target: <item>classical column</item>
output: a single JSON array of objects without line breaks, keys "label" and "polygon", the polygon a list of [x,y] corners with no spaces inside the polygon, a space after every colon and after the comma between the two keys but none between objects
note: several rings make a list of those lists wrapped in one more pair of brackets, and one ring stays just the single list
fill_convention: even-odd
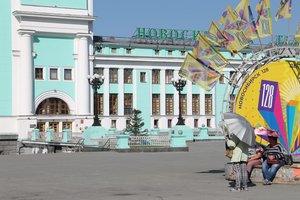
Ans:
[{"label": "classical column", "polygon": [[103,86],[102,86],[104,91],[103,95],[104,101],[104,110],[103,112],[104,116],[109,116],[109,108],[110,110],[109,99],[110,91],[109,84],[110,80],[109,79],[110,77],[109,72],[109,68],[105,67],[103,71],[103,76],[104,74],[105,80]]},{"label": "classical column", "polygon": [[91,113],[89,109],[91,107],[89,106],[90,100],[89,102],[90,96],[90,90],[88,80],[87,78],[89,74],[89,39],[90,35],[88,34],[77,34],[78,42],[77,41],[78,56],[76,72],[76,94],[77,114],[80,115],[87,115]]},{"label": "classical column", "polygon": [[193,90],[192,83],[191,81],[187,81],[187,115],[191,116],[193,114],[192,111],[192,96]]},{"label": "classical column", "polygon": [[165,69],[161,69],[160,74],[160,95],[161,93],[160,98],[160,115],[162,115],[162,116],[166,115],[166,89],[165,85],[166,87],[165,80]]},{"label": "classical column", "polygon": [[118,86],[119,91],[118,94],[118,115],[123,116],[124,114],[124,70],[123,68],[119,68],[118,73],[118,79],[119,83]]},{"label": "classical column", "polygon": [[33,66],[33,55],[32,57],[33,49],[32,39],[34,32],[35,31],[30,30],[26,30],[20,29],[18,31],[21,37],[20,50],[21,60],[20,65],[16,73],[18,81],[18,105],[20,105],[17,113],[20,115],[30,115],[34,114],[33,98],[33,73],[34,75]]}]

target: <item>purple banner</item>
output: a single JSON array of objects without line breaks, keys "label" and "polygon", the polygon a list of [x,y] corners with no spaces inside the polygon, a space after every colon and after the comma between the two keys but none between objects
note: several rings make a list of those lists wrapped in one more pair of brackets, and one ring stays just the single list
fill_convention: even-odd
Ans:
[{"label": "purple banner", "polygon": [[262,80],[261,83],[259,100],[258,105],[258,109],[260,110],[273,111],[274,109],[275,103],[275,99],[278,86],[278,82],[269,81],[265,80]]}]

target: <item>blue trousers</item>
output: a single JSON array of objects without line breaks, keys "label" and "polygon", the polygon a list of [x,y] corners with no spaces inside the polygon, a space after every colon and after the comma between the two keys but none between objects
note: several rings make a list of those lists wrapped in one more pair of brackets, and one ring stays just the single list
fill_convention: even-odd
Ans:
[{"label": "blue trousers", "polygon": [[276,174],[280,167],[282,167],[284,164],[284,160],[283,160],[278,164],[268,164],[266,159],[262,164],[262,172],[264,179],[266,179],[272,182],[276,175]]}]

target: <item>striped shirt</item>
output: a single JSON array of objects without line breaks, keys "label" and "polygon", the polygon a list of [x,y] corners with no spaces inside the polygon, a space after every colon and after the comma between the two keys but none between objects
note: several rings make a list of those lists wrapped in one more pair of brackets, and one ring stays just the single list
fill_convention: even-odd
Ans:
[{"label": "striped shirt", "polygon": [[281,144],[277,143],[279,144],[277,144],[272,147],[271,147],[268,145],[263,154],[266,158],[267,157],[272,155],[275,156],[276,159],[283,160],[284,158],[284,150]]}]

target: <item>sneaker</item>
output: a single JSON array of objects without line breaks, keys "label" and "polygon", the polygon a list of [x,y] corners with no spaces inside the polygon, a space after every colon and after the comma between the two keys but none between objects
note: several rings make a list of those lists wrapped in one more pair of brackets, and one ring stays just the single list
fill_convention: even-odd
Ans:
[{"label": "sneaker", "polygon": [[248,191],[248,188],[247,187],[243,187],[242,190],[244,191]]},{"label": "sneaker", "polygon": [[265,179],[263,183],[263,185],[271,185],[272,183],[272,182],[266,179]]},{"label": "sneaker", "polygon": [[240,188],[231,188],[230,191],[233,192],[240,192]]}]

